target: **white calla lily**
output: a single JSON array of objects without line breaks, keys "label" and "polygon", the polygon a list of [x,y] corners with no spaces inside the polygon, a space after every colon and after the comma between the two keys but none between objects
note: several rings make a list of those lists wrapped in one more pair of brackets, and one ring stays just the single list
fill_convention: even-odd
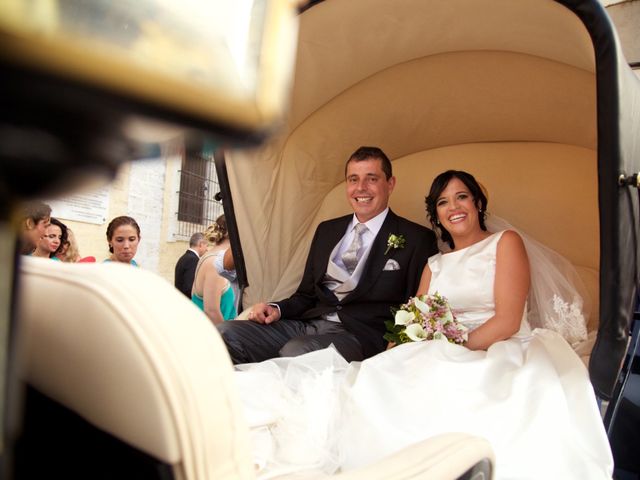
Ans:
[{"label": "white calla lily", "polygon": [[415,342],[424,341],[426,338],[426,333],[421,324],[411,324],[406,327],[405,332],[410,339]]},{"label": "white calla lily", "polygon": [[441,332],[437,331],[438,332],[434,332],[433,337],[434,340],[442,340],[447,341],[447,337]]},{"label": "white calla lily", "polygon": [[423,313],[427,313],[429,312],[430,308],[427,304],[416,297],[414,300],[414,305]]},{"label": "white calla lily", "polygon": [[450,309],[447,309],[445,313],[442,317],[442,323],[445,325],[453,321],[454,319],[453,315]]},{"label": "white calla lily", "polygon": [[416,319],[415,315],[413,312],[409,312],[404,310],[398,310],[395,315],[395,324],[398,325],[407,325]]}]

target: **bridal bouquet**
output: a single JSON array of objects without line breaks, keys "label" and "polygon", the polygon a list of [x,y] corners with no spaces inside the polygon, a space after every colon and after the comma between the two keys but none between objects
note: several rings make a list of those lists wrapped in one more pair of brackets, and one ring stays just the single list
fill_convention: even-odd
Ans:
[{"label": "bridal bouquet", "polygon": [[388,332],[383,336],[386,340],[398,344],[410,342],[417,342],[427,340],[443,340],[462,345],[467,339],[467,328],[457,321],[448,303],[447,299],[436,292],[434,295],[423,295],[411,298],[395,312],[395,321],[389,321],[385,322]]}]

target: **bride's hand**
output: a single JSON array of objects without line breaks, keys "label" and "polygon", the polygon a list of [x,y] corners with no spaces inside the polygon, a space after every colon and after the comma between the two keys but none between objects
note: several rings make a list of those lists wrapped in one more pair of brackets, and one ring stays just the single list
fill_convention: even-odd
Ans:
[{"label": "bride's hand", "polygon": [[388,350],[396,346],[397,345],[393,342],[389,342],[386,350]]}]

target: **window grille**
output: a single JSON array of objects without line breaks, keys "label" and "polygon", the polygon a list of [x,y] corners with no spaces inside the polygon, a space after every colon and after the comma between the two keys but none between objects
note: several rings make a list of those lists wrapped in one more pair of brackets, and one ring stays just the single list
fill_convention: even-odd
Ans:
[{"label": "window grille", "polygon": [[201,152],[191,152],[187,151],[183,157],[181,170],[179,170],[180,180],[178,195],[177,229],[175,234],[176,238],[188,240],[193,233],[205,231],[223,212],[222,203],[214,198],[219,191],[219,184],[216,173],[213,155]]}]

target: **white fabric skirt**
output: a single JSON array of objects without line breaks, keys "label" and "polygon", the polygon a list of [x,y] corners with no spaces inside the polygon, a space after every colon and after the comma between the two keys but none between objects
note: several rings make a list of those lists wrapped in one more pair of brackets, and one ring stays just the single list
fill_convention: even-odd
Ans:
[{"label": "white fabric skirt", "polygon": [[309,470],[329,474],[370,464],[413,443],[441,433],[465,432],[489,439],[496,456],[496,479],[603,479],[612,477],[613,460],[587,370],[568,344],[556,333],[538,328],[527,342],[516,338],[494,344],[486,351],[473,351],[441,340],[401,345],[362,362],[347,363],[331,348],[301,356],[239,366],[236,378],[252,434],[255,461],[262,479],[296,471]]}]

